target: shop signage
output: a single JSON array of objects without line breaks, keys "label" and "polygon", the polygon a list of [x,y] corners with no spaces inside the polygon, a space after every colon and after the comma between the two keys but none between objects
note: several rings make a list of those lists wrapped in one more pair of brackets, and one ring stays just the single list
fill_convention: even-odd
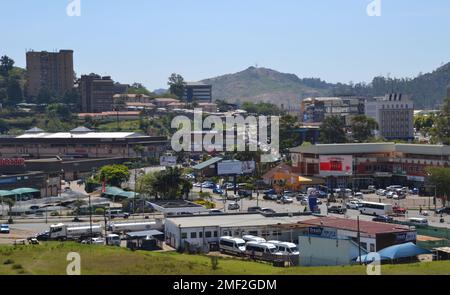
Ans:
[{"label": "shop signage", "polygon": [[0,167],[21,167],[25,166],[25,159],[23,158],[0,158]]}]

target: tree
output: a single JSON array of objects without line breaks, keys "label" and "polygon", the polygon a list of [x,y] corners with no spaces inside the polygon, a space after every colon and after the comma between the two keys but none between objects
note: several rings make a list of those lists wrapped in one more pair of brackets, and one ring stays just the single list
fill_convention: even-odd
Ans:
[{"label": "tree", "polygon": [[12,215],[12,208],[13,208],[15,204],[15,200],[11,198],[6,198],[4,201],[8,207],[9,218],[8,222],[11,223],[13,222]]},{"label": "tree", "polygon": [[23,94],[21,86],[19,81],[15,79],[9,79],[8,83],[7,84],[7,97],[8,95],[7,104],[10,105],[14,105],[23,101]]},{"label": "tree", "polygon": [[440,167],[430,167],[426,170],[429,176],[429,180],[432,184],[436,186],[436,191],[438,195],[442,197],[443,201],[445,202],[450,200],[450,168]]},{"label": "tree", "polygon": [[0,75],[6,77],[9,75],[9,71],[13,69],[15,61],[10,58],[7,56],[5,55],[0,58]]},{"label": "tree", "polygon": [[378,124],[375,119],[368,117],[364,115],[359,115],[352,118],[351,123],[352,134],[354,139],[355,140],[359,142],[364,142],[368,140],[373,134],[373,132],[379,128]]},{"label": "tree", "polygon": [[180,169],[176,167],[175,168],[169,167],[165,170],[148,174],[147,174],[139,178],[138,183],[138,187],[140,187],[142,193],[154,194],[156,198],[167,199],[175,199],[179,198],[183,196],[187,196],[192,188],[192,184],[186,180],[181,177],[182,174]]},{"label": "tree", "polygon": [[48,104],[53,102],[54,100],[54,95],[50,90],[48,87],[41,87],[38,94],[36,98],[36,102],[39,104]]},{"label": "tree", "polygon": [[169,84],[169,90],[171,94],[176,95],[181,100],[184,94],[185,84],[184,79],[181,75],[174,73],[169,77],[168,86]]},{"label": "tree", "polygon": [[344,143],[347,141],[346,136],[345,127],[345,123],[342,117],[338,116],[330,116],[325,119],[322,123],[320,130],[320,139],[321,143],[325,144],[338,143]]},{"label": "tree", "polygon": [[58,104],[51,104],[47,106],[46,111],[48,117],[50,118],[54,118],[59,119],[65,121],[71,121],[72,117],[72,114],[68,105],[66,104],[56,103]]},{"label": "tree", "polygon": [[65,104],[80,104],[81,100],[81,97],[79,92],[77,89],[73,88],[65,93],[63,97],[61,102]]},{"label": "tree", "polygon": [[130,173],[128,167],[124,165],[106,165],[108,166],[103,166],[100,170],[98,176],[97,175],[99,181],[104,181],[109,185],[113,186],[120,187],[123,182],[128,181],[130,177]]},{"label": "tree", "polygon": [[4,134],[8,132],[9,130],[9,126],[8,122],[4,121],[6,120],[0,119],[0,134]]},{"label": "tree", "polygon": [[430,130],[431,135],[431,139],[433,143],[441,143],[445,145],[450,145],[450,98],[447,98],[444,103],[442,110],[439,115],[435,117],[434,127]]}]

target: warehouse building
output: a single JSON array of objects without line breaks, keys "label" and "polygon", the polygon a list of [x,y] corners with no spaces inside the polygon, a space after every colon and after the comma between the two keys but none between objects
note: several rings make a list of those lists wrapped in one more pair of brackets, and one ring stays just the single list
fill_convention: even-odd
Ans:
[{"label": "warehouse building", "polygon": [[241,237],[244,235],[253,235],[262,237],[268,240],[281,240],[285,241],[296,242],[300,232],[298,227],[291,229],[287,227],[281,229],[281,225],[295,224],[312,218],[311,215],[298,215],[278,214],[275,216],[266,216],[257,213],[255,214],[234,214],[204,215],[185,217],[179,217],[167,218],[165,224],[165,233],[166,243],[172,247],[179,250],[196,248],[203,252],[207,252],[216,249],[221,236],[228,236]]}]

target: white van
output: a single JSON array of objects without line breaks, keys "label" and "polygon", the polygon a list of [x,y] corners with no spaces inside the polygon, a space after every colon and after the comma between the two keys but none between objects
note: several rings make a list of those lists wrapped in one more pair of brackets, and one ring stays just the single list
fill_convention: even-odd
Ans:
[{"label": "white van", "polygon": [[119,248],[121,244],[121,240],[119,235],[115,234],[110,234],[106,236],[107,245],[112,246],[119,246]]},{"label": "white van", "polygon": [[409,218],[408,221],[410,223],[420,225],[428,225],[428,220],[425,218]]},{"label": "white van", "polygon": [[248,235],[244,235],[242,238],[246,243],[251,242],[263,243],[267,241],[263,238],[257,237],[258,236]]},{"label": "white van", "polygon": [[277,251],[277,247],[273,244],[269,243],[247,242],[245,249],[245,254],[252,257],[267,257],[271,255],[275,255]]},{"label": "white van", "polygon": [[299,250],[296,244],[288,242],[274,241],[269,241],[266,243],[274,244],[277,248],[277,253],[275,254],[284,255],[300,255]]},{"label": "white van", "polygon": [[245,253],[245,241],[241,239],[228,236],[225,236],[220,238],[219,243],[219,248],[221,253],[227,253],[235,255],[241,255]]}]

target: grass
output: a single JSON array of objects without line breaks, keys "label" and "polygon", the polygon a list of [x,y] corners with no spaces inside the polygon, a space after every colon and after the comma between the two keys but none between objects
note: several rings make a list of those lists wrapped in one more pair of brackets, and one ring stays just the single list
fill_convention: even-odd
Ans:
[{"label": "grass", "polygon": [[[119,127],[121,131],[139,132],[143,132],[139,129],[139,120],[123,120],[119,121]],[[99,124],[97,128],[101,131],[107,132],[112,131],[117,131],[117,123],[118,122],[115,121],[111,122]]]},{"label": "grass", "polygon": [[[216,264],[210,257],[202,255],[186,255],[173,252],[156,252],[132,251],[122,248],[51,242],[43,245],[29,246],[0,246],[0,275],[28,274],[51,275],[65,275],[68,262],[66,258],[68,253],[73,252],[79,253],[81,257],[81,274],[86,275],[105,275],[109,274],[126,275],[140,274],[147,275],[216,275],[317,275],[321,274],[332,275],[365,275],[365,266],[313,267],[277,268],[267,264],[228,258],[219,258]],[[382,274],[426,275],[450,274],[450,261],[445,262],[434,262],[403,265],[382,265]]]}]

